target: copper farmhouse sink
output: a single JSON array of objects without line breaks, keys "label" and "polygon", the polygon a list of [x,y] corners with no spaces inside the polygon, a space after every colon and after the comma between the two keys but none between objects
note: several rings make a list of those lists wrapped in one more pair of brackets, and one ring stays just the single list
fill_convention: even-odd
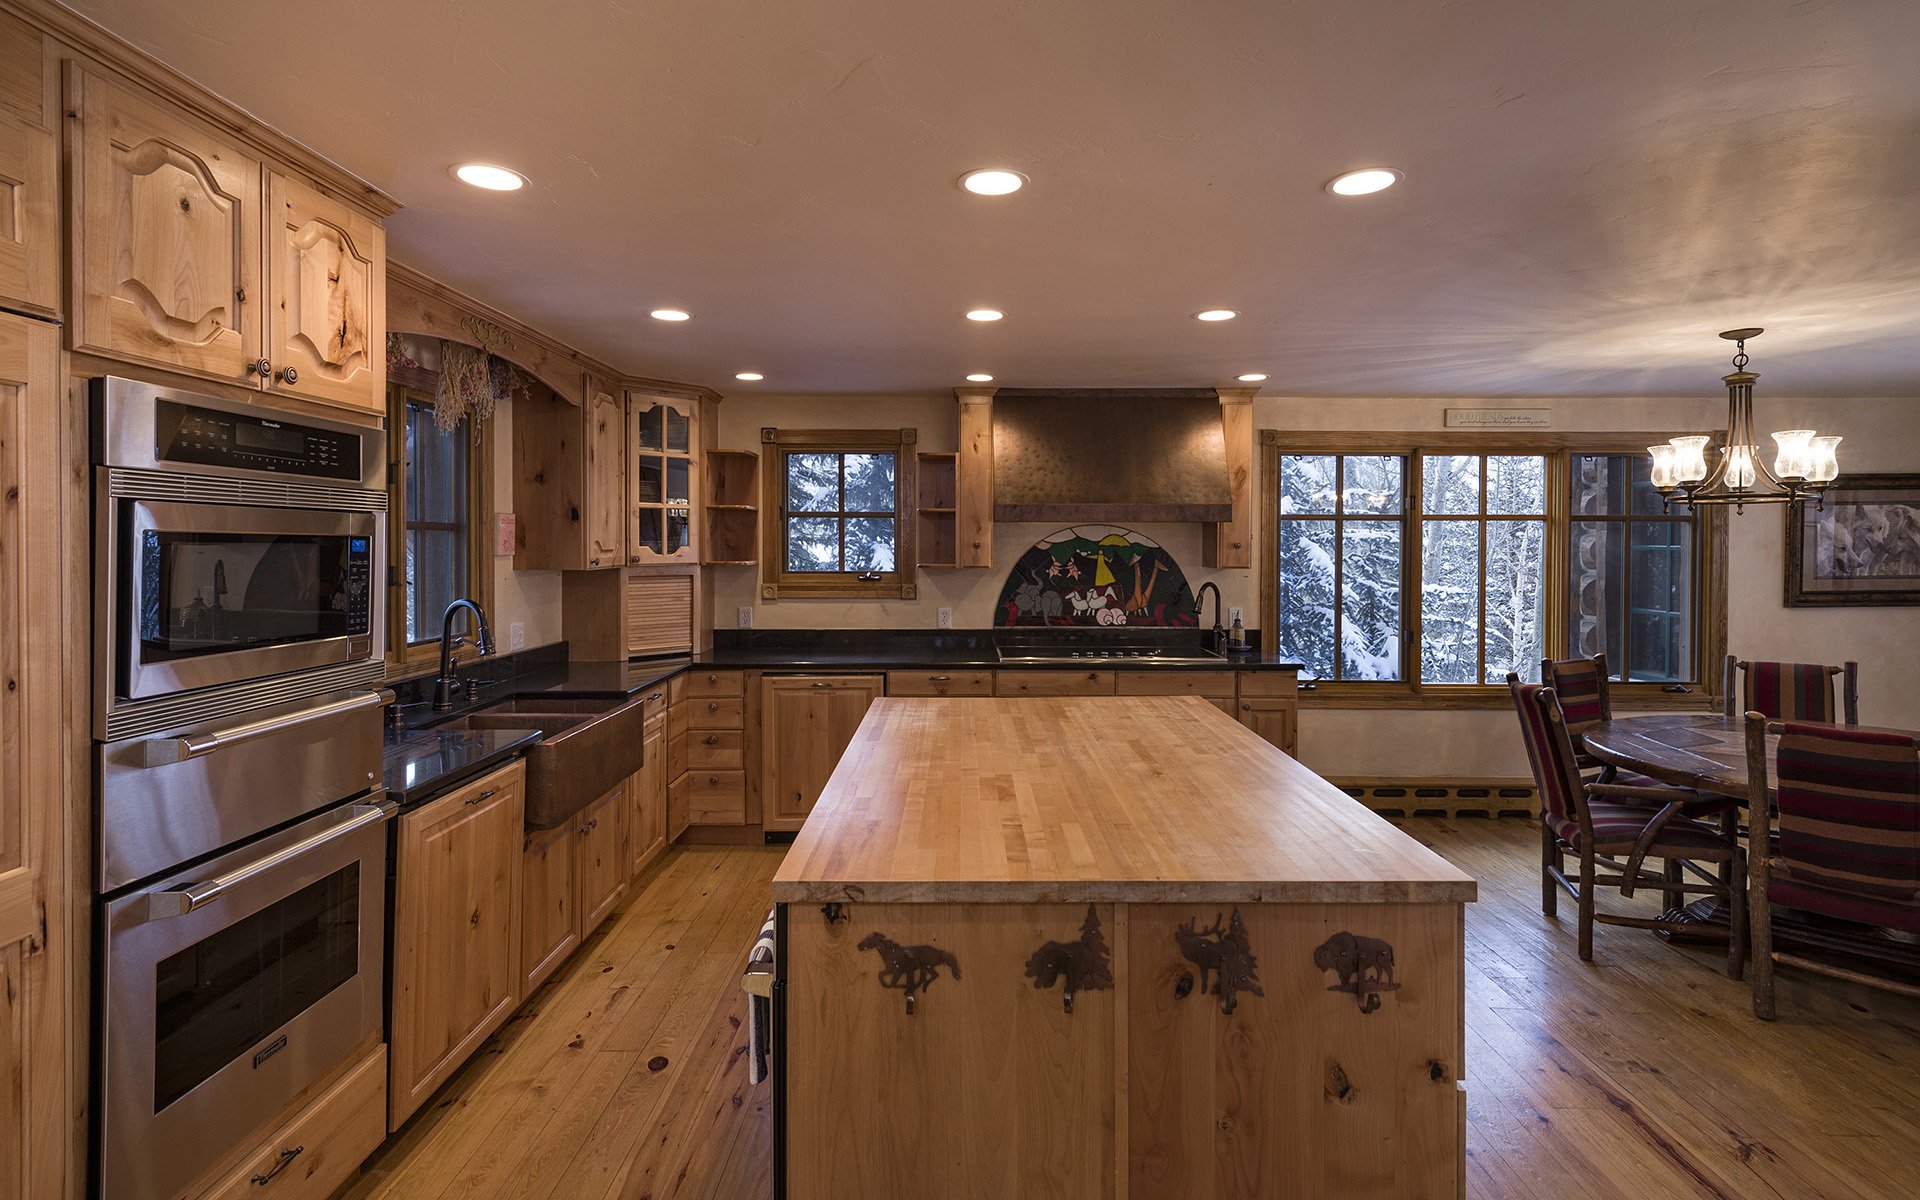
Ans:
[{"label": "copper farmhouse sink", "polygon": [[446,729],[539,729],[543,736],[526,754],[525,823],[528,829],[543,830],[559,826],[641,767],[645,711],[639,697],[626,701],[574,701],[527,698],[504,701],[465,715],[439,727]]}]

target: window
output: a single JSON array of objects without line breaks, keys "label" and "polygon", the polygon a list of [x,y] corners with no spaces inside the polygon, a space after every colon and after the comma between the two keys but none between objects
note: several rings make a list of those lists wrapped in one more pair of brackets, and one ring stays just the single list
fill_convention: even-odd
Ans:
[{"label": "window", "polygon": [[391,547],[389,621],[389,659],[399,665],[426,660],[437,653],[444,607],[462,595],[487,606],[491,591],[491,557],[486,554],[490,456],[464,417],[452,431],[442,431],[435,422],[433,396],[413,389],[390,388],[389,542]]},{"label": "window", "polygon": [[763,430],[766,494],[778,498],[777,518],[770,524],[763,556],[763,597],[858,596],[913,598],[915,558],[906,497],[913,495],[914,431],[797,431]]},{"label": "window", "polygon": [[1476,435],[1433,435],[1399,446],[1380,436],[1267,433],[1263,436],[1269,569],[1263,582],[1264,619],[1276,649],[1301,661],[1323,695],[1359,703],[1500,702],[1507,672],[1537,681],[1542,658],[1606,655],[1614,678],[1644,698],[1719,680],[1712,669],[1724,652],[1724,597],[1710,568],[1725,535],[1721,516],[1663,511],[1638,439],[1542,439],[1543,445]]}]

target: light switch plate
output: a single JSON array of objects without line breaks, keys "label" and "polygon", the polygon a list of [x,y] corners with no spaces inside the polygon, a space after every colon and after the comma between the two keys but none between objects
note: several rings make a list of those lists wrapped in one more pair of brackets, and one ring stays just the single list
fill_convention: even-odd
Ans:
[{"label": "light switch plate", "polygon": [[509,651],[517,651],[525,647],[525,631],[523,622],[512,622],[509,628]]},{"label": "light switch plate", "polygon": [[752,606],[740,606],[737,611],[737,627],[741,629],[752,629],[753,611]]},{"label": "light switch plate", "polygon": [[1230,625],[1234,622],[1242,620],[1242,613],[1243,611],[1241,607],[1233,607],[1229,609],[1228,625]]},{"label": "light switch plate", "polygon": [[937,609],[937,626],[941,629],[951,629],[953,625],[952,608],[943,606]]}]

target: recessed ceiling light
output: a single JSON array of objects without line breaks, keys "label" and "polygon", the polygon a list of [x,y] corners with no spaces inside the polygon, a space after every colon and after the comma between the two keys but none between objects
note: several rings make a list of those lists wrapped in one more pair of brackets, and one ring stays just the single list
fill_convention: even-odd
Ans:
[{"label": "recessed ceiling light", "polygon": [[1353,171],[1337,176],[1324,186],[1330,194],[1341,196],[1358,196],[1372,194],[1388,189],[1403,179],[1403,173],[1396,169],[1383,167],[1377,167]]},{"label": "recessed ceiling light", "polygon": [[763,373],[753,372],[743,372],[735,374],[734,378],[739,381],[754,382],[762,381],[764,377]]},{"label": "recessed ceiling light", "polygon": [[984,196],[1000,196],[1010,194],[1020,189],[1028,180],[1022,173],[1006,169],[991,168],[971,171],[960,177],[960,185],[969,192]]},{"label": "recessed ceiling light", "polygon": [[682,322],[690,319],[690,314],[682,310],[664,308],[651,311],[650,315],[657,320],[672,322]]},{"label": "recessed ceiling light", "polygon": [[965,377],[968,382],[978,383],[991,382],[994,378],[991,374],[981,373],[970,374]]},{"label": "recessed ceiling light", "polygon": [[1195,313],[1196,319],[1207,322],[1217,322],[1230,320],[1235,318],[1239,315],[1236,310],[1226,309],[1209,309]]},{"label": "recessed ceiling light", "polygon": [[514,170],[496,165],[481,163],[466,163],[457,165],[451,170],[457,179],[472,186],[493,191],[512,191],[522,189],[529,181],[526,176]]},{"label": "recessed ceiling light", "polygon": [[1249,373],[1236,376],[1237,380],[1244,383],[1253,383],[1265,381],[1269,377],[1265,374],[1259,373]]},{"label": "recessed ceiling light", "polygon": [[968,311],[965,315],[968,320],[978,322],[992,322],[1002,320],[1005,314],[1001,311],[990,309],[977,309]]}]

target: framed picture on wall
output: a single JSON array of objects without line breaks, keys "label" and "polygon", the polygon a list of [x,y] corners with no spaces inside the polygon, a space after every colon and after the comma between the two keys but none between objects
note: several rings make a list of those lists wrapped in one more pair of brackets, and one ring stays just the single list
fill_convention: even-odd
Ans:
[{"label": "framed picture on wall", "polygon": [[1920,474],[1844,475],[1827,490],[1823,507],[1810,503],[1788,508],[1785,556],[1785,602],[1788,607],[1920,605]]}]

